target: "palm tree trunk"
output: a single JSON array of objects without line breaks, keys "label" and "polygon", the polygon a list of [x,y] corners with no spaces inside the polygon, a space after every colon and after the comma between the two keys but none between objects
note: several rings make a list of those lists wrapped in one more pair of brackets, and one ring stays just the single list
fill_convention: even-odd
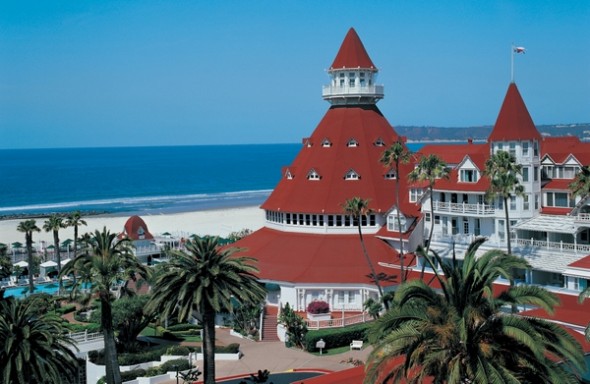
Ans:
[{"label": "palm tree trunk", "polygon": [[204,384],[215,384],[215,312],[210,308],[205,308],[203,315],[203,347],[204,365],[203,369],[204,379]]},{"label": "palm tree trunk", "polygon": [[[76,258],[77,246],[78,230],[78,226],[76,225],[74,225],[74,251],[73,255],[72,260]],[[75,286],[77,282],[76,273],[76,269],[74,268],[72,269],[73,275],[73,279],[72,281],[74,286]]]},{"label": "palm tree trunk", "polygon": [[509,214],[508,205],[508,199],[505,197],[503,197],[504,201],[505,217],[506,221],[505,226],[506,232],[507,252],[510,256],[512,253],[511,249],[510,228]]},{"label": "palm tree trunk", "polygon": [[34,291],[33,268],[33,262],[32,239],[32,232],[26,232],[25,236],[26,240],[26,244],[28,260],[28,268],[29,288],[29,292],[32,294]]},{"label": "palm tree trunk", "polygon": [[[379,298],[382,299],[384,295],[379,280],[379,278],[376,273],[365,246],[361,228],[361,220],[359,216],[358,221],[358,229],[362,250],[370,269],[379,293]],[[386,310],[389,310],[388,305],[385,300],[384,305]]]},{"label": "palm tree trunk", "polygon": [[54,230],[53,233],[54,243],[54,247],[56,254],[57,259],[58,281],[58,290],[59,294],[61,294],[63,289],[62,285],[61,270],[61,256],[59,246],[59,235],[57,230]]},{"label": "palm tree trunk", "polygon": [[434,228],[434,203],[433,198],[434,200],[433,191],[433,186],[431,185],[429,186],[430,198],[431,218],[430,232],[429,233],[428,242],[426,250],[426,254],[428,255],[431,244],[432,237]]},{"label": "palm tree trunk", "polygon": [[100,292],[101,312],[101,323],[104,339],[105,358],[106,380],[107,384],[120,384],[122,381],[117,356],[114,331],[112,323],[112,315],[111,304],[109,298],[110,293],[108,292]]},{"label": "palm tree trunk", "polygon": [[404,257],[403,240],[403,236],[401,226],[400,208],[399,191],[399,160],[396,163],[396,193],[397,215],[397,220],[399,233],[400,247],[400,265],[401,283],[405,282],[406,278],[404,271]]}]

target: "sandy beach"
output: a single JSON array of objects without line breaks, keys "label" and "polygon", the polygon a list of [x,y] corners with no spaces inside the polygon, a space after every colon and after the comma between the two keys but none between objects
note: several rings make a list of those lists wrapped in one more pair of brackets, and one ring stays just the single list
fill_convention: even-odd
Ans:
[{"label": "sandy beach", "polygon": [[[175,236],[205,235],[226,236],[232,232],[246,229],[256,230],[264,226],[264,211],[257,206],[212,210],[208,210],[166,214],[150,214],[140,215],[147,225],[149,230],[154,236],[167,232]],[[121,216],[109,215],[85,216],[84,219],[88,225],[79,227],[79,234],[100,230],[105,226],[112,232],[121,233],[125,223],[130,215]],[[16,230],[18,224],[25,219],[18,219],[14,220],[0,220],[0,243],[11,244],[15,242],[25,243],[25,234]],[[46,246],[53,244],[53,237],[51,232],[42,231],[34,234],[33,238],[37,247],[44,241]],[[60,241],[74,238],[74,228],[66,228],[59,231]],[[37,226],[42,229],[45,218],[37,218],[36,222]]]}]

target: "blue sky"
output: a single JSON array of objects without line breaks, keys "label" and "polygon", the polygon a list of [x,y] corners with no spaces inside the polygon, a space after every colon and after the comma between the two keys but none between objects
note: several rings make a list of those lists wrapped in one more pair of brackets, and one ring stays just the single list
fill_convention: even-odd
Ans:
[{"label": "blue sky", "polygon": [[493,124],[510,81],[510,43],[525,46],[528,52],[515,58],[515,80],[536,124],[590,123],[590,1],[321,1],[0,1],[0,148],[276,143],[298,142],[312,132],[330,105],[321,99],[321,86],[330,82],[325,69],[331,64],[348,29],[354,26],[380,71],[378,82],[385,85],[385,97],[378,105],[392,125],[472,126]]}]

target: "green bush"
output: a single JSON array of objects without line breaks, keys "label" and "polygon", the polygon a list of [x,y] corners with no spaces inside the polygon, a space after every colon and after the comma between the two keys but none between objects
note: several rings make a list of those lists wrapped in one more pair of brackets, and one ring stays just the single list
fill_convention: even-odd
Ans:
[{"label": "green bush", "polygon": [[141,369],[136,369],[128,371],[122,372],[121,373],[121,378],[123,382],[134,380],[138,377],[144,377],[146,374],[146,370],[139,368]]},{"label": "green bush", "polygon": [[198,330],[202,329],[202,327],[198,325],[186,323],[180,323],[182,324],[178,324],[170,326],[169,326],[167,330],[175,333],[180,332],[194,330]]},{"label": "green bush", "polygon": [[175,346],[170,346],[166,351],[165,355],[188,355],[191,351],[192,353],[191,348],[190,348],[186,346],[174,345]]},{"label": "green bush", "polygon": [[311,352],[316,350],[315,344],[321,339],[326,343],[326,348],[335,348],[349,345],[352,340],[367,340],[367,335],[368,324],[362,324],[341,328],[335,328],[313,331],[309,331],[305,336],[303,341],[305,349],[306,350]]},{"label": "green bush", "polygon": [[175,341],[179,341],[183,339],[174,333],[169,331],[165,331],[161,334],[161,338],[166,340]]},{"label": "green bush", "polygon": [[[240,344],[236,343],[233,343],[226,346],[215,346],[215,353],[219,353],[234,354],[239,352],[239,348]],[[202,348],[200,347],[196,347],[196,351],[201,354]]]},{"label": "green bush", "polygon": [[90,333],[100,332],[100,324],[94,323],[81,324],[69,323],[65,324],[65,325],[68,330],[73,333],[80,332],[88,331]]},{"label": "green bush", "polygon": [[138,353],[122,353],[118,355],[118,360],[120,365],[133,365],[151,361],[159,361],[161,355],[165,354],[166,347],[162,347],[160,348],[146,351]]},{"label": "green bush", "polygon": [[175,370],[182,371],[187,370],[191,368],[187,359],[173,359],[175,360],[171,360],[164,363],[159,366],[159,371],[161,374],[165,373],[169,371],[177,371]]},{"label": "green bush", "polygon": [[70,304],[56,309],[56,313],[60,315],[63,315],[68,313],[73,312],[76,310],[76,306],[74,304]]}]

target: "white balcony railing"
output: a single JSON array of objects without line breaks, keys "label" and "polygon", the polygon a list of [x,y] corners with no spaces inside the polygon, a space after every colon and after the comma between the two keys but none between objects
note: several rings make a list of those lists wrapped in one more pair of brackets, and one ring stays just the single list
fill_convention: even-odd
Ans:
[{"label": "white balcony railing", "polygon": [[557,242],[547,241],[531,239],[516,239],[516,245],[524,247],[530,247],[549,250],[571,253],[579,253],[586,254],[590,253],[590,244],[584,244],[570,243],[561,241]]},{"label": "white balcony railing", "polygon": [[322,87],[322,96],[326,98],[344,96],[373,96],[377,97],[382,98],[384,94],[384,85],[358,86],[337,86],[327,85]]},{"label": "white balcony railing", "polygon": [[[434,201],[434,208],[435,212],[444,213],[454,213],[472,215],[486,216],[490,216],[495,214],[495,209],[492,205],[476,203],[476,204],[461,203],[457,203]],[[423,207],[429,209],[428,204]]]},{"label": "white balcony railing", "polygon": [[590,223],[590,213],[580,213],[575,217],[575,221],[578,222],[586,223]]},{"label": "white balcony railing", "polygon": [[305,319],[308,329],[317,329],[332,328],[343,327],[356,324],[372,321],[374,319],[366,313],[363,313],[358,315],[347,317],[337,317],[327,320],[313,320]]}]

